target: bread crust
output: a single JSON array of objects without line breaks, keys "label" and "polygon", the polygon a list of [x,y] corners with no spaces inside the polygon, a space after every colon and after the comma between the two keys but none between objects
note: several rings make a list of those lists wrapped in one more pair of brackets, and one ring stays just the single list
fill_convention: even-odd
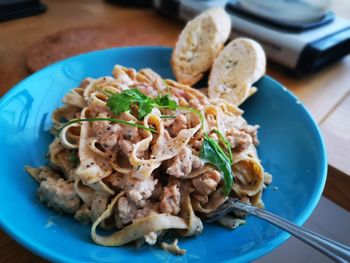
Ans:
[{"label": "bread crust", "polygon": [[215,58],[222,49],[224,44],[228,38],[231,30],[231,22],[229,17],[223,8],[213,8],[203,12],[203,13],[187,23],[187,24],[179,36],[172,54],[171,65],[175,76],[178,82],[189,85],[192,85],[198,82],[203,76],[205,72],[209,70],[212,65]]},{"label": "bread crust", "polygon": [[251,86],[265,74],[266,64],[266,57],[261,45],[252,39],[242,38],[237,38],[232,41],[223,49],[215,60],[210,73],[208,85],[209,85],[208,90],[209,98],[222,98],[238,106],[243,102],[251,95],[256,92],[256,88]]}]

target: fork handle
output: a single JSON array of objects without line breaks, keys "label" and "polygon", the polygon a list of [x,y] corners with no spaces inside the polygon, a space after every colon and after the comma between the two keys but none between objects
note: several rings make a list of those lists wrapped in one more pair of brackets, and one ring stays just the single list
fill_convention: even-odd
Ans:
[{"label": "fork handle", "polygon": [[298,226],[284,219],[265,210],[261,209],[239,202],[235,204],[235,208],[243,211],[265,220],[288,232],[292,235],[308,244],[321,252],[331,258],[337,262],[350,262],[350,247],[339,243],[335,241],[313,232],[304,228]]}]

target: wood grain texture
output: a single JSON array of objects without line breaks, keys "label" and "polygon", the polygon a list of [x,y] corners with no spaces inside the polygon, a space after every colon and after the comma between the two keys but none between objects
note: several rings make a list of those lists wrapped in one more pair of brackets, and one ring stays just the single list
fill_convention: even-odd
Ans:
[{"label": "wood grain texture", "polygon": [[325,196],[345,209],[350,212],[350,183],[349,176],[330,166],[329,169],[329,173],[333,175],[332,176],[328,176],[327,179],[326,185],[323,193]]},{"label": "wood grain texture", "polygon": [[[133,25],[128,25],[124,27],[116,27],[112,24],[108,26],[108,25],[89,27],[79,27],[66,30],[51,34],[39,41],[34,43],[26,52],[26,63],[30,71],[33,72],[37,71],[55,62],[75,55],[97,50],[116,47],[127,46],[139,46],[140,44],[148,46],[165,46],[169,45],[169,37],[163,34],[160,34],[156,32],[143,32],[135,29]],[[129,32],[133,32],[131,38]]]},{"label": "wood grain texture", "polygon": [[[77,0],[73,1],[51,0],[43,0],[48,6],[48,11],[41,15],[9,21],[0,24],[0,97],[19,81],[30,74],[26,66],[25,57],[26,51],[35,43],[48,35],[65,30],[80,27],[90,27],[112,25],[116,27],[130,28],[130,38],[132,38],[134,30],[138,32],[161,35],[166,45],[173,46],[182,28],[181,24],[161,17],[152,10],[143,10],[128,8],[122,8],[111,5],[101,0]],[[350,163],[346,161],[349,151],[348,138],[344,132],[348,132],[350,99],[343,99],[349,94],[350,86],[350,56],[317,74],[300,79],[285,75],[275,66],[269,65],[268,73],[294,92],[309,109],[314,117],[321,125],[322,129],[325,134],[330,162],[333,167],[330,166],[325,194],[331,199],[349,210],[349,184],[350,176],[344,174],[349,171]],[[0,262],[45,262],[19,245],[0,230]],[[333,0],[334,11],[350,19],[350,1]]]},{"label": "wood grain texture", "polygon": [[[350,90],[332,110],[320,124],[324,137],[326,143],[328,155],[328,163],[332,166],[343,172],[348,175],[350,175],[350,164],[349,166],[350,157],[349,152],[350,154]],[[348,189],[350,194],[350,186]]]},{"label": "wood grain texture", "polygon": [[268,74],[280,82],[294,93],[310,111],[317,122],[320,123],[334,107],[350,90],[350,58],[348,55],[346,58],[313,75],[300,78],[287,77],[286,75],[282,75],[281,71],[277,71],[278,67],[274,65],[268,69]]},{"label": "wood grain texture", "polygon": [[48,5],[47,12],[37,16],[24,18],[1,23],[0,36],[0,96],[22,79],[30,74],[26,66],[25,59],[26,50],[46,35],[72,28],[88,26],[109,25],[115,25],[115,27],[126,27],[130,29],[130,38],[133,38],[133,31],[148,33],[151,35],[156,34],[161,34],[163,38],[168,40],[164,43],[173,46],[181,29],[181,25],[173,21],[165,19],[158,15],[151,9],[140,9],[122,8],[109,4],[104,1],[82,0],[69,1],[51,0],[49,1],[42,1]]},{"label": "wood grain texture", "polygon": [[10,263],[14,262],[23,263],[40,263],[49,262],[35,255],[17,243],[7,235],[0,228],[0,262],[6,262]]}]

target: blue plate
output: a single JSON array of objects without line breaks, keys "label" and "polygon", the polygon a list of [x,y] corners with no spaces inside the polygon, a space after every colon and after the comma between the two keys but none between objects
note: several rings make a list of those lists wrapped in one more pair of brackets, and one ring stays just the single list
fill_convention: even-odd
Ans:
[{"label": "blue plate", "polygon": [[[250,216],[247,223],[233,232],[215,224],[204,226],[204,232],[199,237],[180,239],[180,246],[188,250],[185,256],[174,256],[157,248],[147,246],[137,249],[132,246],[127,246],[116,248],[99,246],[93,243],[90,237],[90,227],[76,222],[71,216],[59,215],[39,202],[36,193],[38,186],[24,171],[24,165],[40,166],[46,163],[45,154],[52,137],[49,132],[51,125],[50,117],[53,110],[60,106],[62,97],[72,88],[78,85],[83,78],[110,75],[114,65],[119,64],[138,69],[150,67],[164,77],[173,78],[169,64],[171,52],[171,48],[151,47],[134,47],[130,48],[116,48],[89,53],[70,58],[52,65],[32,75],[21,82],[3,97],[0,102],[0,136],[1,140],[0,155],[0,225],[7,233],[24,246],[43,257],[53,261],[78,262],[123,262],[128,260],[132,262],[187,262],[250,261],[259,257],[275,248],[288,238],[288,234],[265,222]],[[308,112],[298,100],[280,84],[268,77],[263,77],[256,85],[259,91],[244,103],[245,117],[250,124],[260,124],[259,137],[261,143],[258,149],[259,155],[266,170],[273,175],[273,184],[263,193],[263,199],[268,210],[300,225],[310,216],[320,197],[325,183],[327,165],[324,145],[318,127]]]}]

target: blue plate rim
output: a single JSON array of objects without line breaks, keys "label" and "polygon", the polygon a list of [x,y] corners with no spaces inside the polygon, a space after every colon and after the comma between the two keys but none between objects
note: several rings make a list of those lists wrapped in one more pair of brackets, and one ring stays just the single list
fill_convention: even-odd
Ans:
[{"label": "blue plate rim", "polygon": [[[282,89],[290,96],[298,102],[314,127],[316,131],[318,141],[322,150],[321,156],[322,174],[321,180],[318,180],[317,190],[313,194],[303,213],[293,222],[300,226],[304,224],[314,210],[318,203],[322,194],[326,182],[328,166],[326,150],[325,144],[321,134],[320,128],[308,109],[302,104],[296,95],[295,95],[281,84],[266,74],[264,77]],[[124,46],[122,47],[117,47],[98,50],[84,53],[61,60],[47,66],[32,74],[19,82],[3,95],[0,99],[0,106],[9,97],[13,95],[19,87],[23,85],[42,72],[49,70],[58,65],[72,61],[88,55],[97,55],[100,53],[136,49],[157,50],[161,49],[165,51],[171,51],[172,47],[162,46]],[[0,228],[4,231],[17,242],[37,255],[54,262],[62,261],[67,262],[73,262],[72,259],[66,257],[65,255],[59,254],[52,250],[48,253],[45,249],[42,248],[40,244],[36,242],[33,244],[30,239],[24,238],[12,227],[12,228],[0,219]],[[291,236],[286,232],[282,232],[282,233],[267,243],[265,247],[259,249],[254,251],[254,254],[249,253],[244,257],[240,259],[243,261],[250,261],[259,258],[280,246],[284,242]],[[228,259],[223,262],[229,262],[235,259]]]}]

